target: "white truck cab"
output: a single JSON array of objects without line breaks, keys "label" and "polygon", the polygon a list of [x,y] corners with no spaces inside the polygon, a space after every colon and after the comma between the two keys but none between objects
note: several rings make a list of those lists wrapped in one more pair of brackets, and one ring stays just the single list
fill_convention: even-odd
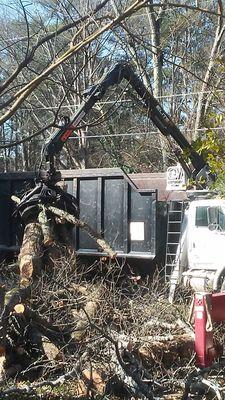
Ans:
[{"label": "white truck cab", "polygon": [[193,200],[189,202],[184,214],[179,244],[177,249],[173,272],[171,276],[170,300],[172,300],[177,283],[183,281],[185,286],[190,286],[196,291],[201,291],[208,292],[225,290],[225,200],[217,198],[213,199],[205,199]]},{"label": "white truck cab", "polygon": [[191,286],[196,291],[201,291],[208,292],[225,290],[225,200],[218,197],[213,193],[206,190],[186,192],[188,200],[187,205],[184,212],[179,243],[177,247],[173,271],[171,276],[170,297],[170,301],[173,297],[177,283],[182,282],[187,286]]}]

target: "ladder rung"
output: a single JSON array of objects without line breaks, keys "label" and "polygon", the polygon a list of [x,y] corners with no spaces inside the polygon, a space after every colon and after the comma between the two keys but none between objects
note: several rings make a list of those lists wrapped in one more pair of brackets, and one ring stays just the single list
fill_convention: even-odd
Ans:
[{"label": "ladder rung", "polygon": [[170,267],[175,265],[173,264],[168,264],[167,262],[166,267],[169,266]]},{"label": "ladder rung", "polygon": [[167,242],[167,245],[178,245],[180,243],[178,242]]},{"label": "ladder rung", "polygon": [[182,210],[169,210],[169,214],[176,213],[182,213]]},{"label": "ladder rung", "polygon": [[177,224],[183,222],[180,220],[178,221],[168,221],[168,224]]},{"label": "ladder rung", "polygon": [[180,230],[179,232],[168,232],[168,235],[174,234],[178,235],[176,234],[180,234]]},{"label": "ladder rung", "polygon": [[175,253],[168,253],[165,255],[170,256],[175,256],[177,254]]}]

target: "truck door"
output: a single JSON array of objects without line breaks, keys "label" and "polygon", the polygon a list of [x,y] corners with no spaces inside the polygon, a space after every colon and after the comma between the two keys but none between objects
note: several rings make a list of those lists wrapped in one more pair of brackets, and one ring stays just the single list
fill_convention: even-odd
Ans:
[{"label": "truck door", "polygon": [[215,270],[224,264],[225,266],[225,207],[221,205],[209,204],[193,206],[192,223],[189,227],[189,233],[188,238],[189,244],[188,246],[189,268],[194,269],[211,270]]}]

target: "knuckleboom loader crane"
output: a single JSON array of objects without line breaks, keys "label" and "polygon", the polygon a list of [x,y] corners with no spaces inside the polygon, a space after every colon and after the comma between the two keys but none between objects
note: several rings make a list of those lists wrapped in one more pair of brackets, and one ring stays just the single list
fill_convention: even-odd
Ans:
[{"label": "knuckleboom loader crane", "polygon": [[[175,286],[185,274],[186,281],[190,282],[196,292],[201,292],[201,298],[196,293],[194,309],[195,320],[197,364],[203,367],[211,365],[216,354],[213,344],[213,338],[206,328],[209,316],[209,305],[211,301],[212,311],[211,320],[225,321],[225,294],[217,293],[221,288],[221,282],[225,273],[225,200],[219,199],[211,199],[203,196],[208,191],[200,190],[197,199],[190,201],[185,211],[181,231],[181,235],[174,262],[174,270],[172,274],[170,295],[173,297]],[[129,64],[125,63],[119,63],[114,66],[101,78],[99,82],[85,91],[83,101],[72,119],[66,116],[61,118],[59,129],[53,133],[44,145],[43,152],[49,165],[46,178],[40,178],[36,187],[23,197],[20,203],[17,207],[17,211],[25,222],[29,219],[30,215],[34,216],[39,202],[55,205],[75,215],[79,214],[77,202],[75,198],[61,189],[56,184],[60,179],[60,175],[55,166],[55,156],[59,154],[68,138],[74,133],[83,119],[91,110],[97,101],[101,100],[109,87],[120,84],[123,79],[127,80],[140,99],[153,123],[166,138],[172,139],[180,149],[188,154],[191,165],[185,163],[180,152],[175,151],[178,158],[187,176],[195,180],[204,177],[206,184],[214,180],[214,176],[210,172],[209,167],[201,155],[197,153],[159,103],[145,86],[142,81]]]},{"label": "knuckleboom loader crane", "polygon": [[208,173],[208,166],[204,160],[193,148],[159,103],[149,91],[136,73],[135,73],[130,65],[126,63],[118,63],[106,73],[98,83],[92,86],[84,92],[85,98],[76,113],[71,120],[67,117],[62,118],[63,126],[50,137],[45,146],[45,151],[46,159],[49,163],[49,169],[48,173],[49,177],[49,181],[54,181],[56,174],[54,163],[55,155],[60,152],[64,144],[77,128],[84,117],[88,114],[95,104],[97,102],[102,99],[105,93],[109,87],[120,84],[122,80],[126,79],[137,94],[138,94],[143,104],[146,109],[151,120],[164,136],[173,138],[180,148],[188,152],[190,160],[192,164],[192,170],[186,164],[184,167],[187,174],[194,179],[201,175],[206,176]]}]

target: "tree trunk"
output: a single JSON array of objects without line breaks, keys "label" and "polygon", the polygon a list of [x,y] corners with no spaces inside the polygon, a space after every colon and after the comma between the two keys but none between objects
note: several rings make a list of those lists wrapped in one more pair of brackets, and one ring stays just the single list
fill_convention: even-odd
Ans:
[{"label": "tree trunk", "polygon": [[[161,32],[160,32],[162,16],[162,9],[160,15],[156,16],[154,9],[151,4],[146,10],[149,22],[150,28],[151,43],[152,51],[153,73],[153,93],[156,98],[160,98],[162,95],[162,75],[163,77],[162,70],[163,64],[162,59],[163,59],[162,55],[161,42]],[[160,142],[162,154],[163,167],[165,171],[167,167],[167,148],[164,137],[160,136]]]},{"label": "tree trunk", "polygon": [[168,340],[165,336],[165,340],[157,341],[159,340],[152,340],[146,345],[141,346],[138,351],[141,358],[144,363],[150,364],[154,365],[156,361],[157,362],[161,363],[168,368],[171,364],[179,359],[185,358],[190,359],[191,355],[194,350],[194,338],[190,336],[186,335],[177,335]]},{"label": "tree trunk", "polygon": [[33,275],[33,272],[39,269],[41,264],[42,248],[43,237],[41,225],[37,223],[29,223],[25,228],[23,239],[23,241],[20,252],[19,259],[20,279],[22,283],[26,282],[29,283]]},{"label": "tree trunk", "polygon": [[[208,88],[208,86],[212,77],[212,71],[215,64],[215,60],[218,55],[219,46],[220,46],[225,30],[225,24],[223,24],[223,17],[219,15],[218,19],[218,23],[216,31],[213,45],[211,51],[209,59],[209,62],[204,78],[203,77],[204,82],[203,82],[201,90],[198,97],[198,102],[196,115],[195,130],[195,139],[197,138],[198,134],[198,128],[201,126],[202,120],[205,114],[206,110],[207,99],[211,94],[212,93],[207,94],[206,92]],[[222,10],[219,5],[219,10],[217,11],[222,13]]]}]

